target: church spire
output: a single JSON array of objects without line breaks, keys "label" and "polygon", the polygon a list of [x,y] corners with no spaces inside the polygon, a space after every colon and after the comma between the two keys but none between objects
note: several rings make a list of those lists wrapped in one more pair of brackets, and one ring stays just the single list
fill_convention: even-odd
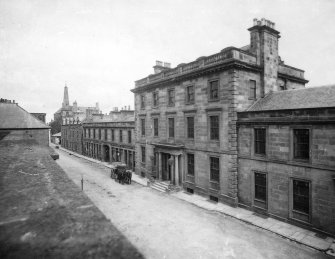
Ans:
[{"label": "church spire", "polygon": [[69,106],[69,101],[68,88],[65,82],[64,93],[64,94],[62,106],[64,108]]}]

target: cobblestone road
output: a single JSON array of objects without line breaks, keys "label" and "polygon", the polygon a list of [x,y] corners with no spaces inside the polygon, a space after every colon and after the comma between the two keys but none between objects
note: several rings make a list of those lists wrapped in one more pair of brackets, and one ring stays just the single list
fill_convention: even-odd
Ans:
[{"label": "cobblestone road", "polygon": [[59,150],[60,156],[58,163],[80,188],[82,176],[84,180],[84,192],[106,216],[139,250],[147,258],[281,258],[331,258],[321,253],[288,241],[272,234],[220,214],[209,212],[168,195],[134,183],[130,185],[120,185],[109,177],[109,171],[104,167],[70,155],[63,151]]}]

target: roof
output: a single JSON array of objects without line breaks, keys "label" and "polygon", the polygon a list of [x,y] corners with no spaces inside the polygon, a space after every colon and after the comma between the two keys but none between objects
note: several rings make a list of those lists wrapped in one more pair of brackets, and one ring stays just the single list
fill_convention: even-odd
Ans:
[{"label": "roof", "polygon": [[5,103],[1,102],[0,105],[0,129],[16,129],[39,128],[44,128],[46,129],[50,127],[46,125],[46,124],[35,117],[15,103]]},{"label": "roof", "polygon": [[59,132],[54,134],[53,133],[52,137],[61,137],[61,132]]},{"label": "roof", "polygon": [[329,85],[327,86],[312,87],[294,90],[289,90],[274,92],[269,93],[269,94],[252,105],[247,111],[261,111],[284,110],[297,109],[316,108],[335,107],[335,85]]}]

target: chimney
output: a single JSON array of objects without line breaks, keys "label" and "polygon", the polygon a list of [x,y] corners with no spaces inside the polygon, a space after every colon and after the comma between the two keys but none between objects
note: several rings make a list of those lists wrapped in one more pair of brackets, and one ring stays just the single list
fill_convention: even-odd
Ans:
[{"label": "chimney", "polygon": [[256,55],[257,59],[257,64],[261,66],[263,70],[261,81],[261,98],[267,94],[272,91],[277,91],[278,64],[279,58],[278,46],[278,42],[280,37],[280,32],[275,29],[275,23],[272,22],[263,18],[259,21],[256,17],[253,21],[253,26],[247,30],[251,31],[250,32],[250,52]]},{"label": "chimney", "polygon": [[171,65],[170,63],[160,61],[156,61],[156,65],[152,67],[154,68],[154,74],[157,74],[165,70],[166,70],[170,69]]}]

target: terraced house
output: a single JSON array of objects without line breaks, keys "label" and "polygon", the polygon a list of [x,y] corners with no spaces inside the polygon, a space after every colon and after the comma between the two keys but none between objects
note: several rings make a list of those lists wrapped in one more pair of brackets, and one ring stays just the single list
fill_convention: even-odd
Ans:
[{"label": "terraced house", "polygon": [[135,158],[134,149],[134,111],[129,109],[119,111],[115,109],[108,115],[99,114],[85,119],[83,123],[83,154],[90,157],[110,163],[115,162],[121,162],[127,165],[128,169],[134,169],[134,156]]}]

